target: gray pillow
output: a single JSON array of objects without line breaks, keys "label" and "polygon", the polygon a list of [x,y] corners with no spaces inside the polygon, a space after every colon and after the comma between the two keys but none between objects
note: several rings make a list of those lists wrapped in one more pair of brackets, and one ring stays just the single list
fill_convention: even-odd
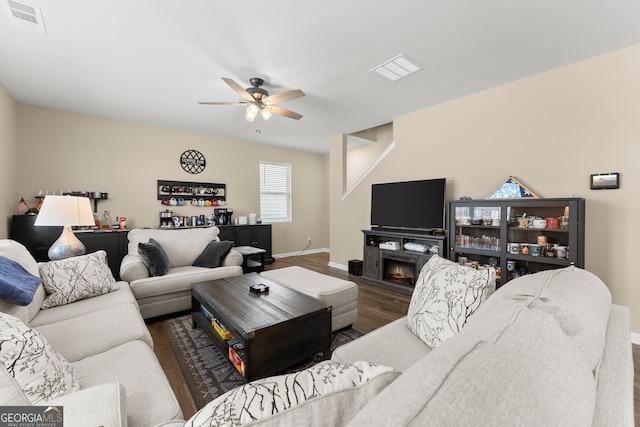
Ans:
[{"label": "gray pillow", "polygon": [[170,263],[167,254],[158,242],[151,237],[147,243],[140,242],[138,245],[138,252],[142,259],[142,260],[148,271],[150,276],[163,276],[170,270]]},{"label": "gray pillow", "polygon": [[211,241],[197,258],[192,265],[202,267],[213,268],[221,266],[224,259],[230,251],[233,245],[233,241]]}]

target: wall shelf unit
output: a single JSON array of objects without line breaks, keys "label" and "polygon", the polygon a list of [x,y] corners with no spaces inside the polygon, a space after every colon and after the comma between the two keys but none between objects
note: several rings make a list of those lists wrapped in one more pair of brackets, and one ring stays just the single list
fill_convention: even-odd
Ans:
[{"label": "wall shelf unit", "polygon": [[[449,259],[456,261],[466,260],[482,264],[494,264],[499,274],[497,278],[497,287],[502,286],[510,280],[524,274],[574,265],[584,269],[585,200],[581,198],[523,199],[462,200],[449,202]],[[523,217],[555,218],[559,220],[557,227],[534,228],[532,224],[522,227],[517,219]],[[565,224],[560,227],[560,219],[565,216]]]},{"label": "wall shelf unit", "polygon": [[226,184],[203,182],[177,181],[168,180],[157,180],[157,200],[167,201],[172,198],[183,198],[186,205],[190,204],[193,198],[211,201],[226,201]]}]

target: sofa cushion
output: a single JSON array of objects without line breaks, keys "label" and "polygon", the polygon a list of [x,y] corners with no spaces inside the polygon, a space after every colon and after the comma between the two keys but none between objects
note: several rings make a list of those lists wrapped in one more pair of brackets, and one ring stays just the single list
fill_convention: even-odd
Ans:
[{"label": "sofa cushion", "polygon": [[478,269],[464,266],[438,256],[434,254],[422,268],[414,289],[407,316],[407,325],[412,332],[433,349],[459,332],[466,323],[468,318],[473,315],[495,287],[495,272],[494,268]]},{"label": "sofa cushion", "polygon": [[233,245],[233,241],[210,241],[200,255],[196,259],[192,265],[195,266],[210,268],[215,268],[221,266],[224,259],[230,251]]},{"label": "sofa cushion", "polygon": [[40,278],[30,273],[18,263],[10,259],[0,255],[0,297],[10,303],[25,306],[31,303],[38,287],[41,283]]},{"label": "sofa cushion", "polygon": [[137,255],[138,242],[146,242],[151,238],[157,241],[164,249],[169,259],[171,268],[182,266],[188,266],[192,265],[197,256],[202,252],[209,242],[214,240],[218,240],[219,228],[213,227],[178,229],[134,229],[129,232],[127,237],[129,241],[128,248],[128,254]]},{"label": "sofa cushion", "polygon": [[0,312],[0,364],[15,380],[32,405],[78,390],[79,386],[73,367],[50,346],[46,338],[38,333],[16,317]]},{"label": "sofa cushion", "polygon": [[141,257],[144,264],[147,269],[150,276],[163,276],[169,271],[170,267],[168,256],[161,245],[157,241],[152,238],[150,238],[148,242],[140,242],[138,245],[138,253]]},{"label": "sofa cushion", "polygon": [[374,365],[367,362],[357,362],[350,364],[328,362],[319,364],[299,372],[256,380],[245,385],[234,389],[213,400],[186,422],[185,427],[208,425],[225,426],[237,426],[245,424],[260,425],[262,419],[265,424],[310,426],[317,425],[336,425],[353,416],[370,399],[396,378],[400,374],[387,367]]},{"label": "sofa cushion", "polygon": [[[10,239],[2,239],[0,242],[0,255],[17,262],[30,273],[35,276],[39,276],[39,271],[37,263],[25,246],[18,242]],[[40,310],[46,295],[43,287],[39,286],[31,303],[26,307],[16,305],[0,299],[0,311],[17,316],[28,324]]]},{"label": "sofa cushion", "polygon": [[380,365],[390,366],[398,371],[402,372],[429,353],[432,349],[408,329],[405,316],[391,322],[335,349],[331,356],[331,360],[343,363],[365,360]]},{"label": "sofa cushion", "polygon": [[488,300],[463,330],[413,365],[377,396],[350,422],[349,426],[422,425],[442,426],[457,425],[506,426],[558,426],[565,425],[590,426],[596,400],[596,380],[581,351],[565,333],[552,314],[531,306],[524,301],[516,302],[496,311],[487,307],[490,300],[500,294],[501,290]]},{"label": "sofa cushion", "polygon": [[64,426],[127,426],[126,391],[122,385],[114,382],[102,384],[80,390],[52,400],[47,404],[64,407]]},{"label": "sofa cushion", "polygon": [[102,309],[69,319],[34,327],[38,332],[47,337],[48,342],[69,362],[74,362],[105,351],[129,341],[140,340],[153,348],[153,342],[148,329],[145,324],[135,303],[125,303]]},{"label": "sofa cushion", "polygon": [[601,363],[598,367],[597,378],[597,399],[592,427],[621,426],[634,426],[634,370],[633,351],[628,351],[631,346],[629,333],[630,329],[630,312],[629,307],[612,304],[607,330]]},{"label": "sofa cushion", "polygon": [[10,239],[0,240],[0,255],[10,259],[18,263],[30,273],[35,276],[39,276],[39,270],[36,261],[26,248],[25,246],[18,242]]},{"label": "sofa cushion", "polygon": [[[606,285],[595,275],[585,270],[573,266],[567,268],[543,271],[532,275],[526,275],[509,282],[509,286],[502,286],[499,292],[485,303],[488,309],[494,311],[507,309],[515,304],[525,302],[529,307],[551,313],[567,336],[571,338],[594,372],[599,365],[605,343],[607,327],[611,309],[611,294]],[[482,321],[475,316],[472,321]]]},{"label": "sofa cushion", "polygon": [[22,391],[20,386],[9,372],[2,366],[0,366],[0,406],[28,406],[30,403],[26,396]]},{"label": "sofa cushion", "polygon": [[76,301],[108,293],[117,290],[116,282],[107,263],[106,252],[101,250],[90,254],[54,261],[39,263],[38,265],[45,290],[48,294],[42,306],[43,309],[64,305]]},{"label": "sofa cushion", "polygon": [[129,426],[152,426],[170,420],[183,418],[179,404],[165,375],[152,349],[144,343],[136,340],[120,345],[102,353],[72,363],[82,389],[101,385],[107,383],[120,383],[126,392],[126,415]]},{"label": "sofa cushion", "polygon": [[127,303],[137,304],[129,285],[126,282],[120,281],[116,283],[117,290],[94,298],[89,298],[77,301],[73,303],[55,307],[39,311],[29,324],[33,327],[59,322],[65,320],[74,318],[108,308]]}]

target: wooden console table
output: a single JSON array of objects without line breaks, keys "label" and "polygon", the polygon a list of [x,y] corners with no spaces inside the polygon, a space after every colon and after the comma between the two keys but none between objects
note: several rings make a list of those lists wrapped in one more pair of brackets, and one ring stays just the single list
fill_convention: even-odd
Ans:
[{"label": "wooden console table", "polygon": [[[63,227],[49,226],[34,226],[37,215],[13,215],[10,233],[10,238],[23,244],[37,262],[49,262],[47,251],[60,235]],[[110,269],[116,280],[120,280],[119,271],[122,259],[127,254],[128,230],[96,231],[76,232],[76,236],[84,245],[88,254],[103,249],[107,252],[107,258]]]}]

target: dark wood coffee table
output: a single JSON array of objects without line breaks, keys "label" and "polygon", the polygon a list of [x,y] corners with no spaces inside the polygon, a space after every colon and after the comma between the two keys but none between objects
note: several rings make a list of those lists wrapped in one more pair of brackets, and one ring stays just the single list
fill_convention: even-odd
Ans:
[{"label": "dark wood coffee table", "polygon": [[[240,343],[240,347],[244,346],[244,376],[247,381],[276,374],[296,364],[310,359],[319,352],[323,352],[325,358],[329,358],[331,342],[331,307],[313,298],[264,279],[256,273],[251,273],[240,276],[192,284],[192,308],[193,328],[200,326],[225,356],[229,354],[229,339],[236,339],[230,343]],[[249,290],[251,284],[264,284],[270,287],[267,293],[254,293]],[[219,332],[221,324],[232,337]],[[217,329],[213,327],[210,316],[218,321]]]}]

